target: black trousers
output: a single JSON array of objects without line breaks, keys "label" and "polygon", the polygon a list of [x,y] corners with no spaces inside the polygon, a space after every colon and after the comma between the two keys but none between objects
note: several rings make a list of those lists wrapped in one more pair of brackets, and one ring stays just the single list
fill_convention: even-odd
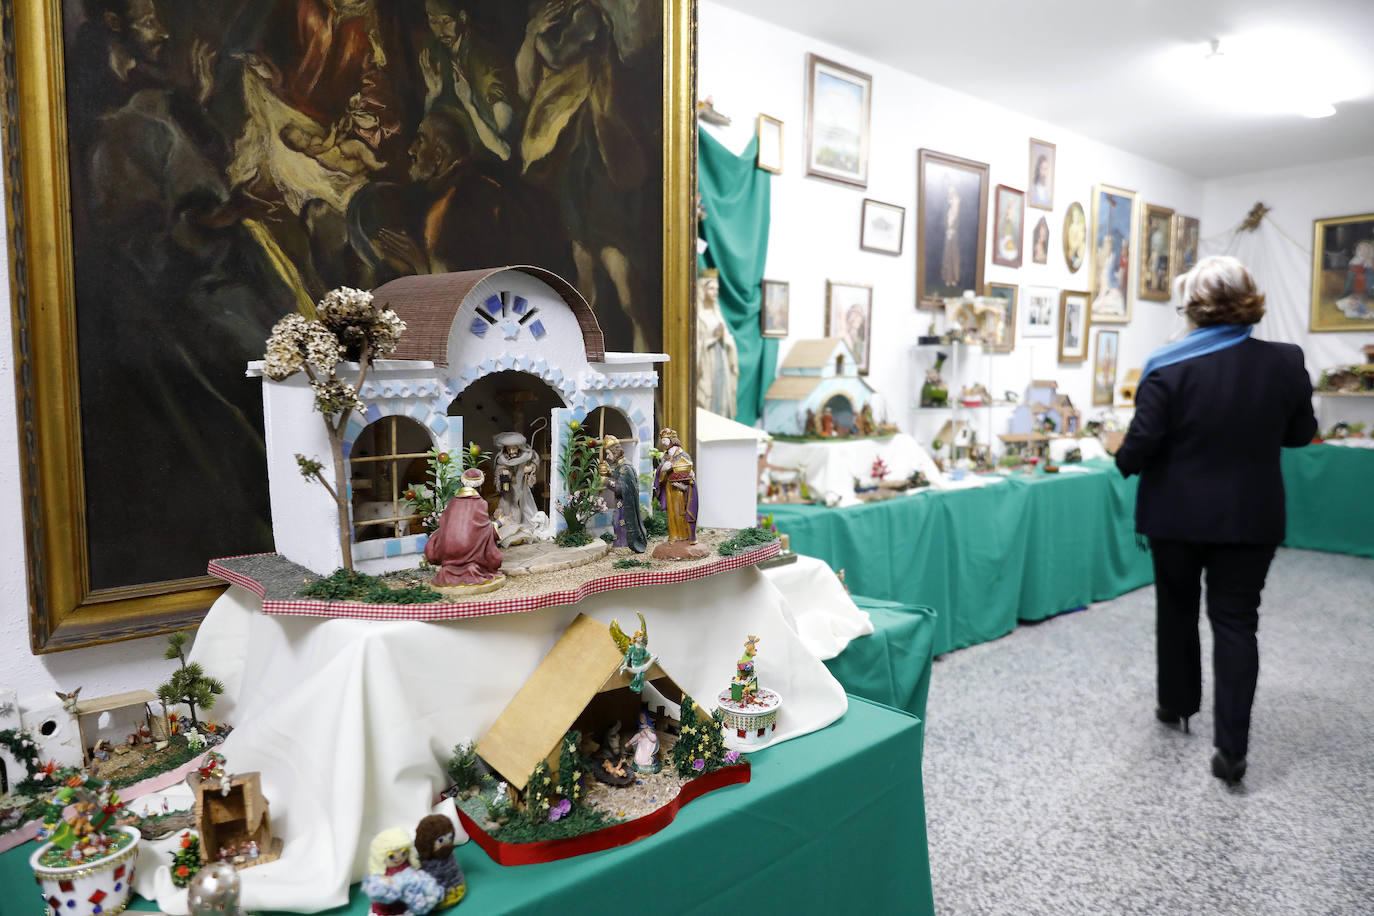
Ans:
[{"label": "black trousers", "polygon": [[1201,670],[1199,620],[1202,573],[1206,572],[1207,610],[1214,636],[1214,745],[1230,754],[1243,756],[1247,753],[1250,719],[1259,666],[1257,638],[1259,600],[1275,550],[1275,545],[1213,544],[1151,538],[1150,543],[1156,580],[1158,705],[1180,715],[1192,715],[1201,708]]}]

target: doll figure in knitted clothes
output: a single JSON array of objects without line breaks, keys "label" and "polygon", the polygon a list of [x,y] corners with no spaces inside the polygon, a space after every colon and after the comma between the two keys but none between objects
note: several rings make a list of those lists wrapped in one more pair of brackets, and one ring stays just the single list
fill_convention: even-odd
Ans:
[{"label": "doll figure in knitted clothes", "polygon": [[496,530],[491,521],[486,501],[478,493],[485,477],[479,469],[469,468],[462,475],[463,486],[441,514],[437,530],[429,538],[425,547],[425,556],[430,563],[439,568],[434,577],[434,584],[439,586],[477,585],[499,578],[503,557],[496,543]]},{"label": "doll figure in knitted clothes", "polygon": [[393,828],[380,832],[373,840],[369,849],[368,872],[361,884],[361,891],[372,901],[370,912],[374,916],[424,916],[435,908],[443,896],[443,890],[435,879],[420,869],[418,856],[407,831],[399,828]]},{"label": "doll figure in knitted clothes", "polygon": [[423,818],[416,827],[415,845],[420,861],[420,868],[442,887],[443,895],[435,911],[455,905],[463,899],[466,889],[464,874],[453,854],[455,843],[455,829],[451,820],[444,815],[432,814]]}]

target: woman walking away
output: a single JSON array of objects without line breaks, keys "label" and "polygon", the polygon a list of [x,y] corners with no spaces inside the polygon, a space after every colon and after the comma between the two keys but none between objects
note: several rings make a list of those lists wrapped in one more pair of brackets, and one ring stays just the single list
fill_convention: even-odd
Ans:
[{"label": "woman walking away", "polygon": [[1176,280],[1173,294],[1188,322],[1188,336],[1153,353],[1143,367],[1134,417],[1115,461],[1124,475],[1140,474],[1135,530],[1149,539],[1155,573],[1157,606],[1158,720],[1187,730],[1188,719],[1201,705],[1201,665],[1198,627],[1202,573],[1206,573],[1207,611],[1214,635],[1214,775],[1233,786],[1245,775],[1251,712],[1258,672],[1257,627],[1261,591],[1276,548],[1284,540],[1286,517],[1279,448],[1305,446],[1316,432],[1310,382],[1299,346],[1251,339],[1251,331],[1264,313],[1264,297],[1241,262],[1232,257],[1210,257]]}]

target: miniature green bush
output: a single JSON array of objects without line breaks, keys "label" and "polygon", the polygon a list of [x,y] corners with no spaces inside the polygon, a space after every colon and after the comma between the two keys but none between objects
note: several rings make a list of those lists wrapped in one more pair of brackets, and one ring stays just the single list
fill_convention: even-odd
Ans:
[{"label": "miniature green bush", "polygon": [[616,569],[650,568],[652,564],[647,561],[634,558],[622,558],[613,562],[612,566]]},{"label": "miniature green bush", "polygon": [[459,790],[466,791],[477,785],[479,781],[477,770],[477,756],[475,748],[475,742],[469,741],[455,745],[453,755],[447,763],[447,770],[454,784]]},{"label": "miniature green bush", "polygon": [[592,539],[584,530],[575,530],[568,528],[559,533],[554,539],[555,542],[558,546],[566,548],[574,548],[583,546],[590,543]]},{"label": "miniature green bush", "polygon": [[668,533],[668,523],[666,518],[666,514],[655,511],[643,519],[647,537],[651,538],[658,537],[666,537]]},{"label": "miniature green bush", "polygon": [[717,549],[718,553],[722,556],[732,556],[746,551],[758,546],[777,540],[777,534],[757,527],[751,527],[739,531],[736,535],[720,544]]},{"label": "miniature green bush", "polygon": [[341,568],[328,576],[310,581],[298,592],[299,596],[331,601],[344,600],[354,600],[377,604],[421,604],[443,600],[443,595],[427,585],[416,585],[394,588],[384,579]]}]

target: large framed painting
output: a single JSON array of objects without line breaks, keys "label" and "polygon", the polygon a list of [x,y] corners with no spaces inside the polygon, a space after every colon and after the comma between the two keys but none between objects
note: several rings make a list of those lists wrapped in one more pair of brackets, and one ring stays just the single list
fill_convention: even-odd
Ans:
[{"label": "large framed painting", "polygon": [[4,5],[4,142],[32,646],[39,653],[190,626],[221,590],[203,574],[211,557],[271,550],[259,381],[244,378],[245,363],[261,357],[271,325],[292,311],[307,313],[333,287],[373,288],[395,276],[524,263],[548,268],[570,279],[594,308],[610,350],[665,351],[664,418],[692,436],[690,278],[694,257],[694,0],[545,0],[502,4],[481,0],[109,0],[15,0]]},{"label": "large framed painting", "polygon": [[1168,301],[1171,297],[1171,285],[1174,274],[1174,210],[1165,207],[1147,204],[1142,211],[1141,236],[1145,251],[1140,260],[1139,283],[1139,295],[1141,299],[1156,301]]},{"label": "large framed painting", "polygon": [[1002,313],[998,325],[997,338],[986,345],[994,352],[1011,352],[1014,348],[1016,333],[1018,293],[1018,285],[1012,284],[989,282],[986,287],[986,297],[997,300]]},{"label": "large framed painting", "polygon": [[989,188],[988,165],[923,148],[918,151],[917,280],[917,308],[944,309],[943,297],[961,296],[966,289],[981,295],[983,286]]},{"label": "large framed painting", "polygon": [[826,336],[843,338],[848,344],[857,362],[857,369],[860,374],[867,374],[870,365],[871,325],[873,310],[873,291],[870,285],[827,281],[826,288]]},{"label": "large framed painting", "polygon": [[1020,267],[1023,259],[1025,196],[1022,191],[1000,184],[996,188],[995,203],[996,220],[992,260],[995,264],[1012,267]]},{"label": "large framed painting", "polygon": [[1176,277],[1189,271],[1197,264],[1199,257],[1200,231],[1200,222],[1196,218],[1176,216],[1174,231],[1174,245],[1173,268]]},{"label": "large framed painting", "polygon": [[1115,330],[1099,330],[1096,336],[1093,371],[1093,395],[1092,402],[1094,406],[1111,406],[1114,402],[1114,394],[1117,375],[1119,344],[1119,332]]},{"label": "large framed painting", "polygon": [[805,130],[807,175],[826,178],[862,187],[867,187],[872,85],[872,76],[812,54],[807,54],[807,97]]},{"label": "large framed painting", "polygon": [[1315,332],[1332,331],[1374,331],[1374,212],[1358,215],[1314,220],[1314,231],[1310,330]]},{"label": "large framed painting", "polygon": [[1129,323],[1131,318],[1133,282],[1132,265],[1136,250],[1136,221],[1137,193],[1106,185],[1095,185],[1093,194],[1092,261],[1091,289],[1092,295],[1092,322],[1097,323]]}]

